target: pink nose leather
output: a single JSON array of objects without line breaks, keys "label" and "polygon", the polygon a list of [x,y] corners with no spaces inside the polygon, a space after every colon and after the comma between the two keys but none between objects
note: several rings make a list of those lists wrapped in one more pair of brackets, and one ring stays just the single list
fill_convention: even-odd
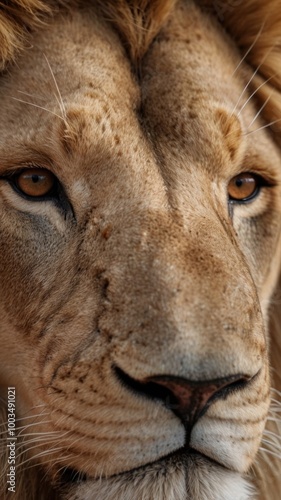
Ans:
[{"label": "pink nose leather", "polygon": [[157,399],[157,385],[160,393],[162,387],[168,390],[166,397],[160,396],[166,406],[172,410],[175,414],[181,418],[185,425],[193,425],[203,411],[208,407],[208,403],[216,397],[226,397],[227,391],[244,384],[249,380],[249,377],[240,374],[210,381],[189,381],[182,378],[169,376],[159,376],[151,377],[145,380],[145,384],[154,385],[154,395]]}]

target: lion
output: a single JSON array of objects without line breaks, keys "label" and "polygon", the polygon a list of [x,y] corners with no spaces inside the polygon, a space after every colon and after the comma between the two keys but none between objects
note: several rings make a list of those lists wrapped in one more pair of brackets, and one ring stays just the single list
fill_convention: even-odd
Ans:
[{"label": "lion", "polygon": [[280,256],[281,244],[281,13],[279,0],[212,1],[176,0],[83,0],[79,1],[13,0],[0,4],[0,151],[0,203],[1,351],[1,499],[30,500],[58,499],[65,500],[277,500],[281,486],[280,364],[281,360]]}]

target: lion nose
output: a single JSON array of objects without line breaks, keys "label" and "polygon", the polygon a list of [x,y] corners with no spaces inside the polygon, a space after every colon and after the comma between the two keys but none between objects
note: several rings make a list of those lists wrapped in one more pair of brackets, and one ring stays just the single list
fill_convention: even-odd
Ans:
[{"label": "lion nose", "polygon": [[144,386],[148,392],[153,393],[155,398],[161,399],[165,404],[169,408],[181,419],[185,427],[191,427],[198,419],[213,401],[220,398],[222,399],[226,397],[228,393],[243,386],[249,381],[249,377],[239,374],[208,381],[192,381],[177,377],[171,376],[156,376],[146,379]]},{"label": "lion nose", "polygon": [[200,381],[191,381],[180,377],[165,375],[149,377],[140,381],[133,379],[117,367],[117,375],[126,386],[135,392],[156,400],[161,400],[167,408],[173,411],[181,420],[186,428],[191,428],[212,402],[219,398],[224,399],[232,391],[242,389],[249,381],[251,377],[247,375],[236,374],[214,380]]}]

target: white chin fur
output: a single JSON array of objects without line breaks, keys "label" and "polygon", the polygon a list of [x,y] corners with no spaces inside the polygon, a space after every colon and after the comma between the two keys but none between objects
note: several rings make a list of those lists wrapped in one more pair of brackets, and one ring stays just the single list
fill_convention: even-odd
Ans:
[{"label": "white chin fur", "polygon": [[237,473],[228,470],[198,455],[192,455],[181,459],[173,457],[139,469],[106,479],[90,480],[78,486],[65,496],[63,500],[181,500],[247,500],[254,499],[254,490],[250,484]]}]

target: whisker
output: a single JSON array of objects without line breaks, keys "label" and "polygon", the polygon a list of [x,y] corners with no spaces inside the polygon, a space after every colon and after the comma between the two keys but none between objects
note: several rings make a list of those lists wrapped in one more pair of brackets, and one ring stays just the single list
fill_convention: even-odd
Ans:
[{"label": "whisker", "polygon": [[280,417],[268,417],[267,420],[270,421],[271,421],[281,424]]},{"label": "whisker", "polygon": [[[26,441],[19,443],[16,445],[17,451],[17,459],[24,455],[27,452],[33,449],[35,449],[42,444],[42,443],[46,445],[51,443],[58,442],[60,441],[60,437],[56,436],[57,437],[44,436],[46,437],[42,436],[34,439],[30,439]],[[2,442],[2,450],[6,449],[6,444]],[[28,447],[29,446],[34,443],[34,446]],[[18,452],[20,450],[24,450],[19,453]]]},{"label": "whisker", "polygon": [[[45,456],[54,452],[60,451],[64,449],[61,445],[60,447],[48,449],[49,450],[45,450],[35,455],[30,457],[26,460],[22,462],[21,461],[21,466],[33,460],[40,458],[41,456]],[[36,448],[36,446],[29,448],[26,450],[21,454],[19,456],[31,450]]]},{"label": "whisker", "polygon": [[[48,413],[45,413],[34,415],[29,416],[21,418],[22,417],[15,419],[15,422],[21,422],[24,420],[31,419],[35,419],[42,416],[50,415],[50,412],[46,412]],[[0,432],[5,432],[8,424],[8,422],[6,421],[0,424]],[[21,426],[16,426],[16,431],[17,431],[26,427],[27,427],[28,424],[24,424]],[[32,423],[35,425],[40,423],[45,423],[45,421],[41,422],[39,421]],[[5,429],[1,430],[1,428],[2,427]],[[48,423],[50,422],[49,420]]]},{"label": "whisker", "polygon": [[281,440],[281,436],[278,434],[267,429],[265,429],[264,432],[265,435],[269,435],[279,440]]},{"label": "whisker", "polygon": [[[276,394],[280,396],[281,399],[281,391],[280,391],[273,387],[271,387],[271,391],[276,393]],[[280,399],[280,403],[281,405],[281,401]]]},{"label": "whisker", "polygon": [[[60,439],[68,435],[73,431],[70,430],[66,430],[62,433],[61,431],[48,431],[44,433],[45,432],[38,433],[34,433],[37,437],[38,434],[39,436],[44,435],[48,435],[52,436],[54,434],[59,435],[59,437]],[[33,435],[33,433],[27,433],[26,436]]]},{"label": "whisker", "polygon": [[[59,89],[55,76],[48,59],[46,55],[44,54],[43,54],[47,63],[48,66],[54,83],[57,91],[58,97],[57,101],[59,105],[64,121],[66,122],[66,111],[65,107],[60,90]],[[56,97],[57,99],[57,96]]]},{"label": "whisker", "polygon": [[59,115],[56,113],[46,108],[35,104],[21,99],[15,97],[11,97],[12,99],[22,103],[24,103],[42,110],[46,111],[51,114],[55,116],[64,122],[65,122],[64,118]]},{"label": "whisker", "polygon": [[281,407],[280,403],[276,402],[273,404],[271,404],[270,411],[274,413],[277,413],[281,411]]},{"label": "whisker", "polygon": [[263,23],[254,40],[242,58],[232,74],[232,78],[233,77],[241,65],[245,60],[248,55],[251,51],[260,37],[264,28],[264,24],[266,23]]},{"label": "whisker", "polygon": [[[23,438],[19,441],[17,441],[18,445],[16,446],[24,446],[33,440],[34,441],[38,439],[39,440],[46,437],[56,438],[58,434],[59,438],[60,438],[64,436],[70,432],[68,431],[64,432],[62,435],[60,431],[49,431],[51,432],[34,433],[30,433],[24,434],[19,437]],[[7,443],[7,439],[6,437],[0,439],[0,444],[3,443]],[[25,438],[30,437],[31,435],[32,439],[28,439],[28,440]]]},{"label": "whisker", "polygon": [[271,397],[271,407],[274,406],[281,408],[281,402],[277,399],[274,398],[276,397]]},{"label": "whisker", "polygon": [[49,412],[44,412],[46,413],[41,413],[33,415],[29,415],[24,417],[21,416],[16,419],[16,422],[20,422],[25,420],[25,421],[33,418],[37,418],[43,416],[49,415],[51,413]]},{"label": "whisker", "polygon": [[275,46],[274,44],[269,50],[270,51],[267,51],[262,60],[258,66],[255,70],[248,82],[245,86],[241,93],[239,98],[231,114],[231,116],[235,113],[246,91],[255,77],[271,51],[272,51]]},{"label": "whisker", "polygon": [[[262,441],[262,443],[264,443],[268,445],[273,448],[273,451],[275,448],[275,451],[281,451],[281,445],[279,445],[275,443],[274,443],[269,440],[263,438]],[[281,455],[280,456],[281,458]]]},{"label": "whisker", "polygon": [[281,117],[280,119],[275,119],[277,120],[272,121],[269,123],[256,129],[245,133],[244,135],[250,135],[254,133],[269,127],[281,121]]},{"label": "whisker", "polygon": [[[22,431],[23,431],[31,427],[32,427],[44,424],[52,423],[52,420],[46,420],[44,421],[40,421],[29,423],[31,424],[24,425],[20,427],[16,428],[16,432],[19,437],[21,436]],[[17,431],[20,430],[20,431],[18,434]]]},{"label": "whisker", "polygon": [[55,436],[53,432],[39,433],[33,435],[32,433],[27,434],[21,437],[31,436],[33,437],[29,439],[25,439],[21,442],[26,445],[29,443],[34,442],[44,441],[42,440],[50,439],[50,442],[55,440],[60,439],[69,433],[70,432],[66,431],[62,434],[60,432],[56,432],[56,434]]},{"label": "whisker", "polygon": [[248,132],[251,127],[257,119],[262,112],[265,107],[271,98],[274,92],[275,91],[272,91],[266,100],[260,108],[258,112],[257,112],[252,120],[248,126],[246,132]]},{"label": "whisker", "polygon": [[[58,458],[54,458],[50,460],[48,460],[48,462],[41,461],[40,464],[37,463],[24,468],[24,470],[28,470],[33,468],[36,467],[44,465],[48,465],[52,462],[58,462]],[[65,460],[67,460],[67,459],[72,457],[72,455],[68,455],[62,458]],[[21,463],[20,466],[22,465]],[[64,468],[66,467],[65,465]]]},{"label": "whisker", "polygon": [[[276,75],[273,75],[259,85],[252,93],[248,98],[240,109],[238,113],[238,115],[239,117],[241,113],[248,103],[252,98],[259,90],[261,88],[269,82],[272,78],[276,77]],[[249,125],[248,129],[250,127]]]},{"label": "whisker", "polygon": [[261,447],[260,446],[259,450],[265,453],[273,456],[279,459],[281,459],[281,454],[276,453],[265,448]]},{"label": "whisker", "polygon": [[29,93],[24,91],[18,90],[17,92],[30,97],[33,98],[39,99],[43,99],[43,96],[36,95],[32,94]]}]

